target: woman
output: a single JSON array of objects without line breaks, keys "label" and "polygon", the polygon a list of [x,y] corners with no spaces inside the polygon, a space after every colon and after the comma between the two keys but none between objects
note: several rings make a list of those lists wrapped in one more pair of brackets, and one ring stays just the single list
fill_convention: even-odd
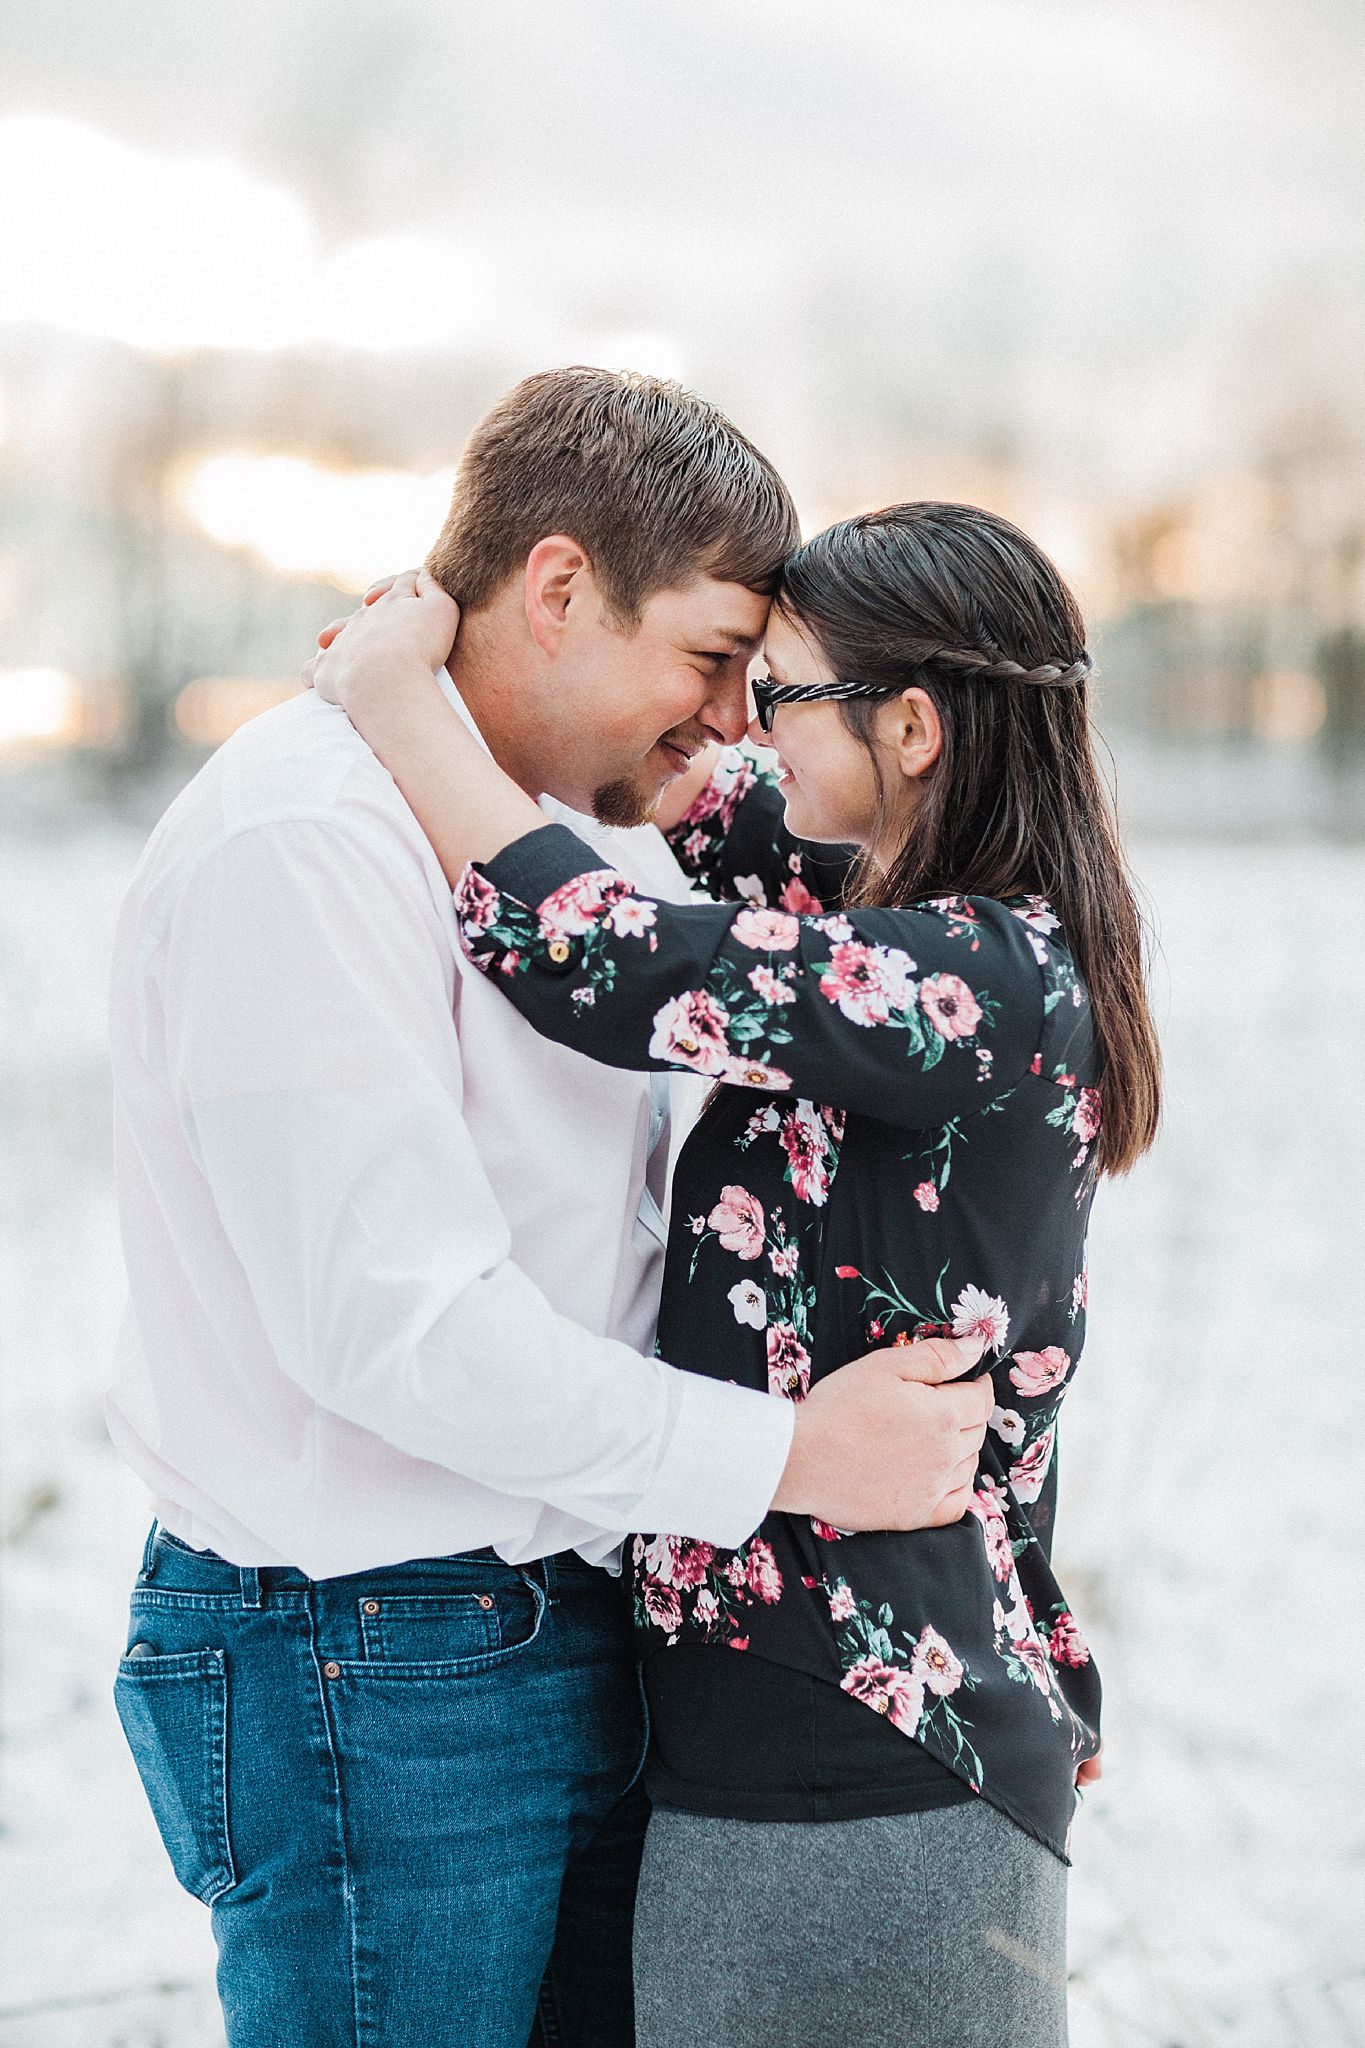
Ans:
[{"label": "woman", "polygon": [[774,775],[737,750],[721,757],[669,836],[677,857],[718,902],[676,907],[643,896],[505,779],[403,652],[414,584],[403,585],[359,660],[321,656],[317,682],[347,708],[411,801],[453,884],[465,948],[538,1030],[609,1064],[704,1074],[717,1084],[678,1159],[658,1345],[673,1363],[801,1399],[811,1383],[867,1349],[945,1330],[982,1336],[997,1398],[968,1516],[943,1528],[861,1535],[774,1515],[738,1553],[650,1531],[632,1546],[636,1609],[651,1715],[652,1820],[637,1911],[638,2038],[651,2048],[822,2040],[1053,2043],[1065,2040],[1064,1865],[1076,1785],[1097,1773],[1099,1682],[1051,1567],[1057,1413],[1082,1348],[1087,1214],[1098,1174],[1124,1171],[1153,1140],[1160,1064],[1143,991],[1140,924],[1090,744],[1084,623],[1053,565],[1008,522],[964,506],[904,505],[835,526],[792,556],[773,607],[753,738],[779,755]]}]

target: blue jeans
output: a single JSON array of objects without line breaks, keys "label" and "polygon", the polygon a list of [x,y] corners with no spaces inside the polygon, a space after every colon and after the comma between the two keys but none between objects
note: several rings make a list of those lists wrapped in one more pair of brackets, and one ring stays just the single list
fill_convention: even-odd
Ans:
[{"label": "blue jeans", "polygon": [[632,2048],[630,1953],[634,1897],[648,1806],[639,1779],[645,1744],[644,1716],[627,1603],[620,1583],[567,1554],[512,1568],[488,1550],[315,1582],[293,1569],[240,1569],[153,1528],[132,1600],[129,1645],[115,1684],[117,1709],[178,1880],[210,1907],[219,1954],[218,1985],[230,2048]]}]

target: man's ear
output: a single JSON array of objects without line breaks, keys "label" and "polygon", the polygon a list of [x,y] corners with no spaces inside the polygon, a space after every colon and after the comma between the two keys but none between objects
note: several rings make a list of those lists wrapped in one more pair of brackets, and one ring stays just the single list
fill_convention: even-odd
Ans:
[{"label": "man's ear", "polygon": [[890,737],[891,745],[901,771],[908,779],[919,779],[932,767],[941,754],[943,741],[942,721],[933,700],[923,688],[913,687],[905,690],[891,708],[895,715]]},{"label": "man's ear", "polygon": [[591,562],[581,545],[569,537],[558,533],[540,540],[527,557],[524,578],[524,605],[529,629],[540,650],[552,660],[558,653],[568,621],[570,606],[596,594]]}]

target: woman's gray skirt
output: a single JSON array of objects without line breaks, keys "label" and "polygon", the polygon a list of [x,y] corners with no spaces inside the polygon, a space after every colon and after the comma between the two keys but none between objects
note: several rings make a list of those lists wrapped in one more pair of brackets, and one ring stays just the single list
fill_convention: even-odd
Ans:
[{"label": "woman's gray skirt", "polygon": [[826,2048],[839,2043],[884,2048],[1066,2048],[1066,1867],[994,1808],[977,1801],[919,1813],[824,1823],[753,1822],[658,1809],[649,1823],[634,1928],[638,2048]]}]

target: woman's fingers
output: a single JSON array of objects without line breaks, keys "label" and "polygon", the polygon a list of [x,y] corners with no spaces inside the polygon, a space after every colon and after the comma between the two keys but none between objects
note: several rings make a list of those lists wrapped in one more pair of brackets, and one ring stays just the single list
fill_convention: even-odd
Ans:
[{"label": "woman's fingers", "polygon": [[398,578],[394,576],[388,576],[371,585],[366,591],[362,601],[365,606],[371,605],[381,596],[388,592]]},{"label": "woman's fingers", "polygon": [[326,650],[350,621],[352,614],[331,622],[321,630],[317,637],[317,645],[320,650]]}]

